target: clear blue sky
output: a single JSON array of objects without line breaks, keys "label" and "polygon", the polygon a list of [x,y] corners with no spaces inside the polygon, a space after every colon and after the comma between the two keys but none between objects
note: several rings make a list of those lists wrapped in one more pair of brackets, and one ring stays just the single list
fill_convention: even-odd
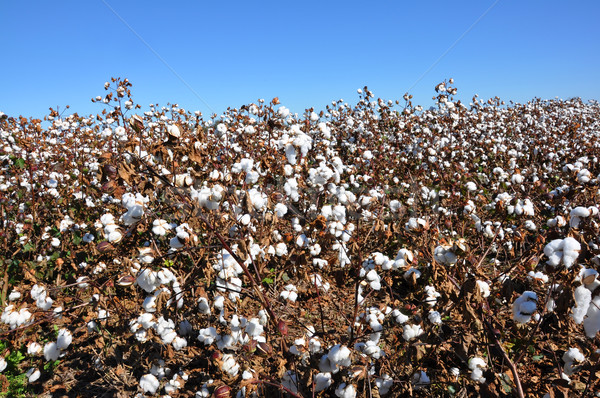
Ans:
[{"label": "clear blue sky", "polygon": [[[430,67],[496,1],[492,0],[462,1],[239,1],[222,2],[188,1],[37,0],[33,1],[5,1],[0,7],[0,110],[10,115],[44,116],[50,107],[71,105],[71,110],[81,114],[98,113],[102,106],[90,103],[90,98],[104,94],[103,83],[113,76],[127,77],[133,84],[133,100],[145,107],[150,103],[176,103],[188,110],[200,110],[207,116],[211,111],[110,9],[109,5],[184,79],[215,112],[278,96],[283,104],[298,113],[311,106],[321,109],[332,100],[342,98],[353,104],[357,99],[356,89],[368,85],[377,97],[398,100]],[[411,91],[417,104],[430,105],[434,84],[453,76],[461,99],[468,102],[475,92],[486,99],[497,95],[503,99],[524,102],[534,97],[600,99],[600,2],[596,0],[568,1],[535,1],[499,0],[494,6]]]}]

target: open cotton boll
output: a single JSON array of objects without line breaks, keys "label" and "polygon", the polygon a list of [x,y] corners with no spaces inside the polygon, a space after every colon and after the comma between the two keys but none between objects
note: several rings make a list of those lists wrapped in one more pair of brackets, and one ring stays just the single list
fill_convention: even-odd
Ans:
[{"label": "open cotton boll", "polygon": [[66,329],[64,328],[59,330],[57,338],[57,342],[56,344],[58,349],[60,350],[64,350],[68,348],[72,341],[72,334]]},{"label": "open cotton boll", "polygon": [[548,276],[543,273],[540,271],[535,272],[533,271],[529,271],[527,275],[529,280],[539,281],[545,283],[549,282],[548,281]]},{"label": "open cotton boll", "polygon": [[333,382],[331,373],[330,372],[326,372],[324,373],[323,372],[316,374],[314,380],[315,384],[315,392],[323,391],[324,390],[331,386],[332,382]]},{"label": "open cotton boll", "polygon": [[576,217],[585,218],[589,216],[590,216],[591,212],[588,208],[580,206],[573,208],[570,213],[571,217],[576,216]]},{"label": "open cotton boll", "polygon": [[430,384],[430,379],[426,373],[425,371],[419,371],[415,373],[414,372],[412,379],[412,383],[415,389],[417,390],[422,388]]},{"label": "open cotton boll", "polygon": [[486,298],[490,296],[490,287],[488,283],[477,279],[476,284],[482,297]]},{"label": "open cotton boll", "polygon": [[187,340],[184,338],[178,336],[174,338],[171,344],[176,351],[179,351],[187,346]]},{"label": "open cotton boll", "polygon": [[336,389],[335,391],[335,395],[339,398],[355,398],[356,396],[356,391],[353,385],[351,384],[341,383]]},{"label": "open cotton boll", "polygon": [[41,375],[41,373],[39,369],[37,368],[33,368],[32,366],[26,373],[26,377],[28,378],[28,382],[31,383],[32,383],[38,380]]},{"label": "open cotton boll", "polygon": [[35,355],[39,354],[42,350],[42,348],[40,344],[36,342],[32,342],[27,345],[27,351],[28,355]]},{"label": "open cotton boll", "polygon": [[372,269],[366,274],[366,278],[369,283],[370,287],[374,290],[380,290],[381,288],[381,282],[380,284],[381,279],[376,270]]},{"label": "open cotton boll", "polygon": [[564,239],[557,239],[553,240],[544,247],[544,254],[548,257],[547,264],[556,267],[562,262],[566,268],[570,268],[575,262],[581,249],[580,243],[572,237],[568,237]]},{"label": "open cotton boll", "polygon": [[9,301],[14,301],[20,298],[21,297],[21,293],[20,292],[16,290],[12,290],[8,297]]},{"label": "open cotton boll", "polygon": [[429,285],[425,286],[424,290],[426,295],[425,300],[426,303],[431,307],[435,306],[437,302],[437,298],[441,297],[440,293],[436,291],[436,290],[433,286]]},{"label": "open cotton boll", "polygon": [[566,268],[570,268],[573,265],[577,258],[581,249],[581,245],[578,241],[571,237],[568,237],[563,240],[563,262]]},{"label": "open cotton boll", "polygon": [[198,308],[201,314],[208,315],[211,313],[210,306],[206,297],[200,297],[198,300]]},{"label": "open cotton boll", "polygon": [[375,380],[375,385],[378,387],[380,396],[381,395],[386,395],[389,391],[393,384],[393,379],[387,374],[383,374],[383,375]]},{"label": "open cotton boll", "polygon": [[592,298],[592,302],[589,308],[583,323],[585,332],[588,338],[594,338],[600,329],[600,296],[596,296]]},{"label": "open cotton boll", "polygon": [[205,345],[210,345],[217,339],[218,335],[218,334],[215,328],[211,326],[211,327],[206,328],[202,329],[199,330],[199,334],[197,338],[199,341]]},{"label": "open cotton boll", "polygon": [[157,272],[152,270],[148,268],[144,268],[138,275],[136,279],[136,283],[144,290],[148,293],[153,292],[160,284],[160,280]]},{"label": "open cotton boll", "polygon": [[44,352],[44,356],[47,362],[48,361],[56,361],[60,357],[61,353],[60,349],[57,347],[57,343],[55,342],[50,342],[46,344],[45,345],[43,350]]},{"label": "open cotton boll", "polygon": [[398,309],[394,309],[391,313],[391,315],[397,323],[402,324],[406,323],[408,321],[409,317],[400,312]]},{"label": "open cotton boll", "polygon": [[174,226],[163,219],[157,219],[153,221],[153,227],[152,229],[153,233],[159,236],[165,236],[168,231],[173,229],[175,227]]},{"label": "open cotton boll", "polygon": [[451,266],[455,264],[458,259],[455,253],[452,252],[450,246],[437,246],[434,250],[434,257],[436,261],[442,264]]},{"label": "open cotton boll", "polygon": [[245,330],[247,334],[251,337],[256,337],[262,334],[264,330],[258,318],[251,318],[246,325]]},{"label": "open cotton boll", "polygon": [[331,363],[337,366],[350,366],[351,364],[350,351],[348,347],[338,344],[331,347],[327,356]]},{"label": "open cotton boll", "polygon": [[288,210],[288,209],[286,205],[282,203],[278,203],[275,207],[274,210],[276,215],[280,218],[284,217]]},{"label": "open cotton boll", "polygon": [[284,290],[280,293],[280,297],[285,300],[288,300],[292,302],[295,302],[297,298],[297,289],[293,284],[289,284],[284,287]]},{"label": "open cotton boll", "polygon": [[526,323],[530,321],[533,314],[537,308],[537,293],[530,291],[526,291],[514,301],[512,309],[513,315],[513,319],[519,323]]},{"label": "open cotton boll", "polygon": [[222,361],[221,370],[227,373],[229,376],[234,377],[238,374],[240,369],[240,365],[236,362],[235,357],[231,354],[224,354],[222,358]]},{"label": "open cotton boll", "polygon": [[140,380],[139,384],[145,394],[146,393],[155,394],[160,384],[157,378],[152,374],[144,374],[140,379]]},{"label": "open cotton boll", "polygon": [[0,357],[0,373],[4,371],[7,367],[8,364],[4,357]]},{"label": "open cotton boll", "polygon": [[567,376],[571,376],[574,372],[576,370],[574,366],[574,362],[581,362],[585,361],[585,356],[580,352],[578,348],[574,348],[572,347],[564,353],[562,358],[565,363],[564,372]]},{"label": "open cotton boll", "polygon": [[423,331],[420,325],[412,325],[408,324],[410,325],[404,325],[403,330],[403,337],[406,341],[410,341],[418,337],[423,334]]},{"label": "open cotton boll", "polygon": [[472,371],[471,376],[471,380],[477,381],[481,383],[485,383],[486,379],[483,375],[483,370],[488,366],[483,359],[478,357],[474,357],[469,359],[468,364],[469,369]]},{"label": "open cotton boll", "polygon": [[434,324],[442,324],[442,321],[440,313],[437,311],[430,310],[428,317],[429,321]]},{"label": "open cotton boll", "polygon": [[572,309],[572,316],[576,324],[580,324],[583,322],[584,318],[587,313],[591,303],[592,299],[592,292],[584,286],[580,286],[574,290],[574,296],[576,304]]}]

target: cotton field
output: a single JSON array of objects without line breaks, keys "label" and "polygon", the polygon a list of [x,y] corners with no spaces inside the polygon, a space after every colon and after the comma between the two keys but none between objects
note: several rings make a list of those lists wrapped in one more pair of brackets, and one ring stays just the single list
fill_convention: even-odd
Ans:
[{"label": "cotton field", "polygon": [[435,86],[436,105],[427,110],[412,104],[410,95],[398,101],[376,99],[368,88],[358,90],[358,101],[335,100],[324,109],[295,114],[274,98],[227,110],[223,115],[204,115],[173,105],[136,106],[128,80],[114,79],[106,84],[104,95],[93,98],[99,114],[83,116],[51,110],[45,121],[0,113],[1,309],[0,336],[0,387],[6,395],[81,396],[261,397],[530,396],[600,396],[598,377],[600,314],[600,213],[600,105],[594,101],[537,99],[522,105],[474,97],[471,104],[458,101],[452,79]]}]

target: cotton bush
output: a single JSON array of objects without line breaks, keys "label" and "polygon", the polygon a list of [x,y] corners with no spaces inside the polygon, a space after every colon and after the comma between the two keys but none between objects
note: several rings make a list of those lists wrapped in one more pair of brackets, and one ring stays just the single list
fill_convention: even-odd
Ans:
[{"label": "cotton bush", "polygon": [[[174,394],[205,396],[270,396],[285,393],[350,397],[371,395],[408,396],[481,395],[496,391],[517,394],[517,377],[527,396],[543,396],[559,384],[548,375],[573,379],[568,387],[575,396],[590,379],[589,391],[597,390],[593,370],[600,315],[597,297],[600,242],[598,235],[598,140],[600,105],[575,99],[503,104],[500,99],[458,101],[452,81],[438,85],[431,109],[413,105],[409,94],[399,101],[376,99],[368,88],[360,89],[357,104],[334,100],[322,112],[313,108],[297,115],[273,98],[206,116],[172,104],[139,109],[133,101],[128,80],[114,79],[105,86],[107,93],[92,100],[100,109],[96,115],[71,115],[53,110],[44,121],[0,114],[0,181],[2,265],[9,276],[1,319],[5,361],[22,354],[27,359],[17,370],[34,380],[40,370],[45,383],[35,382],[40,394],[69,383],[63,376],[76,372],[93,392],[116,384],[122,394]],[[550,351],[563,355],[564,366],[551,359]]]}]

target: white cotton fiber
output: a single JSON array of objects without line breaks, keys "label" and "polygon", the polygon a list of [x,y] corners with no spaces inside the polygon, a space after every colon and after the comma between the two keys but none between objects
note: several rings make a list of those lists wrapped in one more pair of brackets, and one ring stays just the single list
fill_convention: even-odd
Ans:
[{"label": "white cotton fiber", "polygon": [[594,338],[596,334],[600,331],[600,296],[593,297],[592,303],[589,308],[587,313],[587,317],[583,320],[584,328],[585,332],[588,338]]},{"label": "white cotton fiber", "polygon": [[572,309],[572,316],[576,324],[580,324],[583,322],[584,318],[588,311],[590,304],[592,300],[592,296],[591,291],[583,286],[579,286],[576,290],[575,288],[574,296],[576,304]]}]

